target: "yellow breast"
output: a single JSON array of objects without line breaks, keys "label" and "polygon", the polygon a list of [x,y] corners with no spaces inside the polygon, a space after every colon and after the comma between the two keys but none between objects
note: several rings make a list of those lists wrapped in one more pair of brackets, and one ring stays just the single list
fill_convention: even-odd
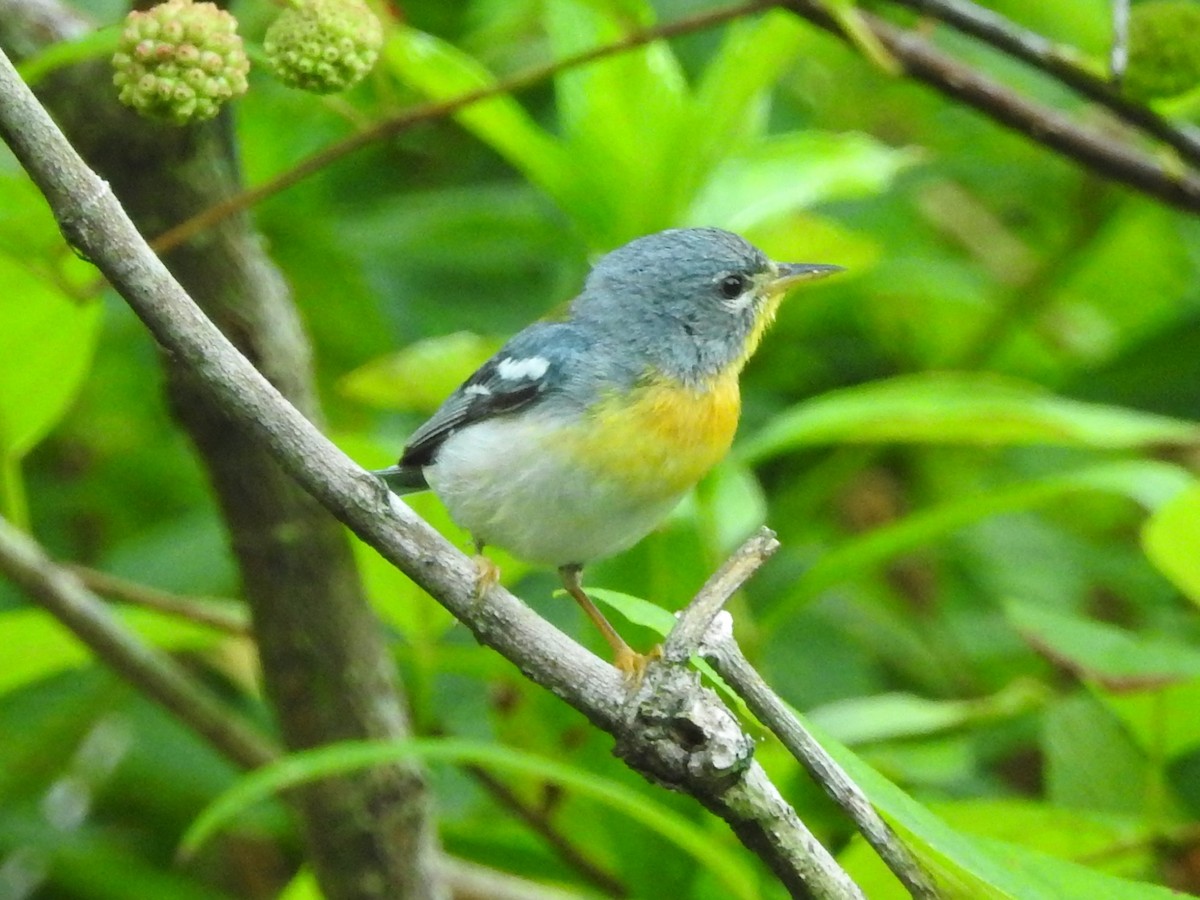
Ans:
[{"label": "yellow breast", "polygon": [[679,495],[692,487],[728,452],[734,436],[741,410],[737,374],[732,371],[697,389],[685,389],[659,376],[649,378],[629,395],[607,398],[593,408],[587,436],[580,435],[582,445],[570,448],[583,465],[595,474],[624,484],[631,493],[651,500]]}]

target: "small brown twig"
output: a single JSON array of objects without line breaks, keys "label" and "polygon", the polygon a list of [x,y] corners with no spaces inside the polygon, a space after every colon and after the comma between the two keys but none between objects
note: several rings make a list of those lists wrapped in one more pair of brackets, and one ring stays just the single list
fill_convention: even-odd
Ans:
[{"label": "small brown twig", "polygon": [[66,566],[89,590],[108,599],[165,613],[217,629],[232,635],[243,636],[251,633],[249,618],[243,611],[231,607],[230,602],[212,598],[184,597],[85,566],[73,564]]}]

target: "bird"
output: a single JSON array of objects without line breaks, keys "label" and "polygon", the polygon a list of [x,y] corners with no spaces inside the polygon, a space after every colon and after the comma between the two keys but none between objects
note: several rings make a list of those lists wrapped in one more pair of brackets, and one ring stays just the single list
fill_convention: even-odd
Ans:
[{"label": "bird", "polygon": [[671,229],[639,237],[599,258],[562,318],[537,321],[517,333],[460,385],[409,438],[396,465],[375,472],[398,495],[430,488],[474,542],[480,597],[500,574],[483,550],[497,546],[530,563],[556,568],[567,593],[578,603],[612,648],[615,666],[637,682],[658,650],[639,654],[626,643],[581,586],[583,566],[628,549],[650,533],[730,448],[740,415],[739,375],[774,318],[783,296],[794,286],[844,270],[836,264],[778,263],[739,235],[713,227]]}]

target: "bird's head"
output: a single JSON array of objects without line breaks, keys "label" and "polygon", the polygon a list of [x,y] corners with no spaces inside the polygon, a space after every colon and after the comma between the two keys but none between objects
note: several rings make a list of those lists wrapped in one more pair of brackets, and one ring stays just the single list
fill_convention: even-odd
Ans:
[{"label": "bird's head", "polygon": [[604,256],[593,268],[584,290],[573,306],[573,314],[600,322],[664,368],[689,379],[710,377],[734,366],[739,370],[756,348],[786,292],[801,282],[818,279],[842,270],[837,265],[775,262],[740,236],[715,228],[671,229],[641,237]]}]

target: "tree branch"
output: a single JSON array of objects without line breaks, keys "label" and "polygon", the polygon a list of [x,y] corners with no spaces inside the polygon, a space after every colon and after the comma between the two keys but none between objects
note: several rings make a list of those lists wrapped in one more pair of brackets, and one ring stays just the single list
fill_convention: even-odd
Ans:
[{"label": "tree branch", "polygon": [[[1121,94],[1117,86],[1082,67],[1053,42],[1041,35],[1023,28],[996,12],[965,0],[889,0],[894,3],[937,18],[966,34],[979,39],[1005,54],[1027,63],[1052,77],[1082,96],[1104,106],[1123,120],[1174,148],[1184,159],[1200,165],[1200,132],[1186,125],[1176,125],[1150,108]],[[1116,62],[1121,43],[1114,40],[1114,72],[1121,71]],[[1114,7],[1114,17],[1121,6],[1118,2]]]},{"label": "tree branch", "polygon": [[233,608],[231,602],[207,598],[183,597],[81,565],[69,565],[65,567],[76,576],[84,587],[102,597],[172,615],[214,628],[233,635],[243,636],[251,634],[250,624],[243,610]]},{"label": "tree branch", "polygon": [[145,643],[114,616],[106,604],[83,586],[75,575],[48,559],[36,543],[4,519],[0,517],[0,568],[23,590],[62,623],[117,673],[170,711],[224,755],[245,768],[256,768],[279,757],[278,749],[229,709],[171,657]]},{"label": "tree branch", "polygon": [[[252,619],[265,690],[285,745],[294,750],[345,739],[384,739],[408,736],[409,726],[395,667],[378,622],[368,605],[345,531],[285,473],[251,436],[237,426],[190,372],[169,353],[160,356],[172,413],[194,443],[221,511]],[[228,116],[182,129],[150,124],[119,104],[111,88],[109,63],[100,60],[59,70],[40,84],[45,98],[142,229],[153,233],[238,190],[237,158]],[[299,818],[317,879],[329,900],[440,900],[445,894],[436,872],[437,842],[422,772],[417,762],[404,762],[314,782],[296,791]],[[201,239],[177,247],[163,260],[217,325],[282,393],[310,416],[318,415],[310,364],[311,350],[286,284],[245,215],[224,220]],[[46,14],[55,8],[53,0],[0,0],[0,38],[5,40],[33,3]],[[46,43],[75,20],[62,9],[58,19],[43,15],[36,33]]]},{"label": "tree branch", "polygon": [[663,644],[663,658],[670,662],[685,663],[697,652],[714,619],[733,595],[780,546],[775,533],[766,526],[747,539],[743,544],[703,586],[691,603],[679,613],[677,622]]},{"label": "tree branch", "polygon": [[20,79],[6,57],[0,54],[0,133],[47,198],[68,241],[100,268],[179,366],[184,367],[231,421],[253,436],[301,486],[447,608],[484,643],[502,653],[530,677],[578,709],[596,725],[617,736],[621,754],[653,779],[689,793],[723,817],[749,848],[760,855],[797,897],[842,898],[862,896],[803,826],[758,765],[750,759],[753,746],[715,696],[699,688],[692,675],[674,696],[672,709],[645,704],[645,693],[632,698],[619,674],[541,618],[501,586],[493,586],[480,601],[474,564],[419,518],[378,480],[346,457],[314,427],[232,345],[204,315],[148,247],[107,186],[81,160]]},{"label": "tree branch", "polygon": [[703,647],[702,653],[760,721],[774,733],[834,802],[847,813],[860,832],[911,894],[917,900],[936,900],[941,896],[930,877],[837,762],[827,753],[745,658],[732,636],[731,621],[724,626],[718,621]]},{"label": "tree branch", "polygon": [[[994,120],[1082,164],[1100,174],[1188,212],[1200,212],[1200,176],[1191,171],[1178,172],[1112,138],[1081,127],[1056,109],[1027,99],[942,52],[911,31],[898,28],[869,13],[861,12],[863,20],[889,52],[901,62],[908,74],[948,96],[963,101]],[[821,0],[787,0],[788,8],[849,43],[849,39]]]}]

